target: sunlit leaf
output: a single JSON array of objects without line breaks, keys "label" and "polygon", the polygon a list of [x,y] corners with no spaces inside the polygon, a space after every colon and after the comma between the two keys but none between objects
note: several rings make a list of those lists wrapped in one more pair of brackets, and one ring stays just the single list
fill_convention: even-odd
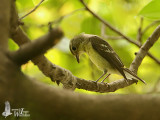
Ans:
[{"label": "sunlit leaf", "polygon": [[153,19],[160,19],[160,0],[154,0],[152,1],[143,8],[139,13],[140,16],[141,14],[141,16]]}]

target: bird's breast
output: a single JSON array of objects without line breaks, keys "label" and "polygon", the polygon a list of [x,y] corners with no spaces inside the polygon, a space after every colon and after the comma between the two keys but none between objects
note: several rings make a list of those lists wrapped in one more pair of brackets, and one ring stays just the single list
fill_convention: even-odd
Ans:
[{"label": "bird's breast", "polygon": [[88,55],[90,59],[99,69],[103,71],[107,71],[109,73],[114,73],[119,74],[119,72],[109,64],[109,62],[99,54],[97,54],[99,53],[95,51],[92,46],[91,43],[88,43],[86,46],[85,50]]}]

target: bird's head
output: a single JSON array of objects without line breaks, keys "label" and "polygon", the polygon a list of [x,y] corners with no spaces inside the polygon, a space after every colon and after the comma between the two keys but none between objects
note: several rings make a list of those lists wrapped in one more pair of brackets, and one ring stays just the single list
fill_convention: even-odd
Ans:
[{"label": "bird's head", "polygon": [[84,52],[84,48],[83,43],[85,40],[85,34],[81,34],[79,35],[74,37],[70,42],[70,43],[69,47],[71,52],[76,58],[78,63],[81,62],[79,60],[79,56]]}]

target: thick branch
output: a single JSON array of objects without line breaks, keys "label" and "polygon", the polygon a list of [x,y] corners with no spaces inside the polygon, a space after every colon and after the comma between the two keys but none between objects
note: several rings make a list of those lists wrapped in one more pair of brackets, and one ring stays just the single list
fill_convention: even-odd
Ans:
[{"label": "thick branch", "polygon": [[0,42],[0,48],[7,49],[8,39],[9,35],[10,23],[10,14],[11,8],[10,10],[11,6],[11,2],[14,2],[10,0],[1,0],[0,3],[0,39],[1,37]]},{"label": "thick branch", "polygon": [[10,56],[16,63],[20,65],[23,64],[29,60],[31,60],[31,59],[36,57],[37,56],[46,52],[46,51],[57,43],[63,35],[63,32],[59,29],[53,29],[49,31],[49,33],[43,36],[32,42],[29,42],[20,47],[21,48],[17,51],[11,53]]},{"label": "thick branch", "polygon": [[[5,83],[0,82],[0,106],[4,106],[4,103],[6,100],[10,102],[12,108],[25,108],[25,110],[29,111],[30,117],[25,119],[40,120],[64,120],[62,119],[69,120],[107,120],[105,119],[112,120],[143,120],[141,119],[149,120],[153,119],[154,120],[159,120],[160,118],[159,112],[160,104],[160,95],[150,95],[152,94],[144,95],[86,95],[82,94],[74,93],[68,90],[61,89],[52,87],[40,82],[35,80],[36,79],[31,79],[25,76],[21,72],[17,70],[16,66],[8,62],[10,64],[4,64],[6,65],[5,69],[4,74],[1,74],[1,77],[5,78]],[[10,71],[8,71],[8,67],[11,67]],[[0,53],[0,57],[3,57]],[[14,115],[13,114],[10,116],[8,118]],[[1,109],[1,113],[3,112]],[[3,108],[5,107],[0,107]]]},{"label": "thick branch", "polygon": [[136,73],[138,69],[138,68],[140,65],[143,59],[147,54],[147,53],[149,50],[158,39],[160,36],[160,25],[159,25],[152,34],[142,46],[137,54],[135,59],[133,61],[130,67],[130,69]]},{"label": "thick branch", "polygon": [[[48,120],[53,119],[57,120],[67,118],[65,119],[86,120],[92,120],[119,119],[140,120],[144,119],[147,120],[156,119],[160,119],[159,112],[160,103],[160,99],[159,95],[113,95],[97,96],[93,95],[73,94],[72,92],[48,87],[48,86],[41,84],[34,83],[35,80],[32,80],[32,82],[26,82],[29,80],[25,80],[26,83],[21,85],[20,88],[24,91],[25,89],[25,99],[21,99],[23,98],[17,96],[17,100],[19,98],[20,103],[24,106],[24,101],[26,109],[29,108],[31,116],[31,118],[36,119],[38,119],[37,118],[41,120],[48,119]],[[18,91],[17,90],[18,95],[23,96],[22,92]],[[28,101],[32,101],[29,104]],[[30,87],[30,89],[27,88]],[[44,98],[46,99],[41,99]]]}]

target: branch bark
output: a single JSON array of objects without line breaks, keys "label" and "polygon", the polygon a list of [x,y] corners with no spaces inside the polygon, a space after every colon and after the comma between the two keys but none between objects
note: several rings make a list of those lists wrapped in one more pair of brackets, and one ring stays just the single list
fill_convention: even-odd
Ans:
[{"label": "branch bark", "polygon": [[[12,91],[12,98],[8,99],[15,108],[23,107],[30,112],[28,113],[32,116],[29,118],[33,119],[44,120],[44,119],[49,120],[53,119],[58,120],[64,119],[77,120],[96,120],[100,119],[101,120],[110,119],[114,120],[118,119],[131,120],[143,120],[141,119],[149,120],[153,119],[157,120],[160,119],[159,111],[160,105],[160,96],[158,95],[117,95],[87,95],[75,93],[71,92],[71,91],[54,88],[49,86],[45,84],[40,83],[35,80],[31,80],[21,75],[17,81],[13,81],[11,82],[13,86],[11,87],[10,91]],[[1,99],[0,103],[4,103]],[[17,90],[17,85],[19,86]]]},{"label": "branch bark", "polygon": [[[11,67],[10,72],[7,72],[7,68],[5,74],[1,75],[1,77],[5,75],[6,77],[5,83],[0,82],[0,95],[1,97],[0,102],[0,106],[5,106],[3,105],[6,100],[9,101],[12,108],[25,108],[25,110],[29,111],[30,117],[29,119],[48,120],[54,119],[57,120],[65,119],[76,120],[96,120],[115,119],[142,120],[142,119],[149,120],[153,119],[157,120],[160,119],[159,111],[160,105],[160,95],[153,95],[149,94],[145,95],[87,95],[75,93],[71,91],[62,89],[55,88],[39,82],[34,79],[31,79],[27,77],[18,70],[15,65],[11,62],[12,63],[6,64],[6,68],[10,66]],[[0,53],[0,57],[3,57]],[[2,114],[2,108],[0,111]],[[3,90],[3,95],[2,93]]]},{"label": "branch bark", "polygon": [[7,47],[8,42],[7,42],[8,40],[9,32],[10,26],[9,28],[10,22],[10,14],[11,8],[10,10],[11,4],[11,0],[1,0],[0,7],[0,38],[1,36],[0,43],[0,48],[2,49],[6,49]]},{"label": "branch bark", "polygon": [[14,61],[19,65],[23,64],[37,56],[44,53],[50,48],[59,42],[62,36],[63,36],[63,32],[60,29],[56,28],[51,30],[50,29],[49,33],[39,38],[38,39],[33,41],[34,42],[29,42],[20,47],[21,48],[17,51],[13,52],[9,54],[11,58]]}]

